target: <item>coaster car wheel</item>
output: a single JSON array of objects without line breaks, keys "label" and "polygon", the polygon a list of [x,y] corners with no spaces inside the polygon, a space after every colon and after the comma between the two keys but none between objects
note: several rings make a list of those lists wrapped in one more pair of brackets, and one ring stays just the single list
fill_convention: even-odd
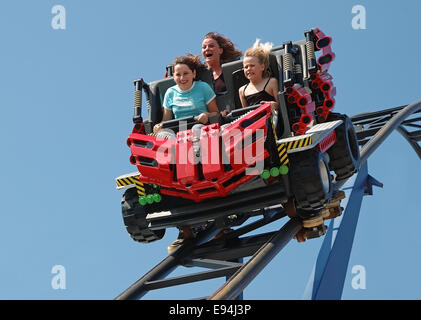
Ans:
[{"label": "coaster car wheel", "polygon": [[327,151],[330,158],[329,167],[336,173],[336,181],[342,180],[348,178],[358,171],[360,160],[360,155],[357,137],[353,124],[349,117],[345,115],[336,113],[331,113],[329,116],[328,121],[342,120],[344,122],[334,130],[338,141]]},{"label": "coaster car wheel", "polygon": [[127,189],[123,196],[121,201],[123,220],[127,230],[130,236],[136,241],[144,243],[149,243],[158,240],[162,239],[165,234],[165,229],[156,230],[152,230],[148,228],[148,224],[146,218],[147,213],[144,206],[140,205],[138,201],[138,195],[135,187]]},{"label": "coaster car wheel", "polygon": [[326,157],[317,149],[312,149],[307,151],[292,153],[289,155],[291,166],[290,176],[292,191],[295,197],[297,208],[307,211],[316,211],[322,209],[331,199],[333,190],[330,172]]}]

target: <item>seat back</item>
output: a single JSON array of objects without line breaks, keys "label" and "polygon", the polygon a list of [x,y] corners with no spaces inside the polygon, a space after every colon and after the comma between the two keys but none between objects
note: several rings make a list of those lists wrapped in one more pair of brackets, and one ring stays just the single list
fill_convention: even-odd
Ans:
[{"label": "seat back", "polygon": [[[242,60],[238,60],[222,64],[222,70],[226,87],[227,88],[227,92],[224,96],[220,98],[224,103],[224,109],[229,108],[231,111],[242,106],[238,104],[238,99],[236,102],[236,94],[238,97],[238,88],[236,91],[236,86],[233,75],[237,71],[242,69]],[[222,108],[218,105],[220,109]]]},{"label": "seat back", "polygon": [[165,93],[169,87],[176,85],[174,80],[171,76],[171,78],[167,78],[149,83],[149,87],[150,91],[149,96],[150,107],[149,114],[149,120],[154,124],[160,122],[162,119],[163,114],[162,105]]}]

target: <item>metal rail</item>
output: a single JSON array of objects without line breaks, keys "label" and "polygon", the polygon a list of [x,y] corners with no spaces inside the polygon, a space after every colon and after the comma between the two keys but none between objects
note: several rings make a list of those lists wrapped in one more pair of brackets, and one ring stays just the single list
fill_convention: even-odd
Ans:
[{"label": "metal rail", "polygon": [[145,295],[151,288],[152,283],[164,278],[172,272],[177,266],[181,264],[184,259],[188,257],[196,246],[208,241],[218,232],[218,229],[211,227],[200,235],[194,242],[190,240],[186,240],[184,244],[174,252],[163,260],[156,266],[122,293],[115,300],[127,300],[138,299]]},{"label": "metal rail", "polygon": [[279,252],[296,234],[302,227],[302,223],[300,219],[293,218],[286,223],[266,244],[262,246],[246,264],[242,267],[221,287],[212,295],[209,298],[209,300],[231,300],[236,298],[244,289],[259,273]]},{"label": "metal rail", "polygon": [[421,101],[416,101],[410,105],[402,106],[369,113],[358,114],[351,117],[351,119],[356,129],[360,145],[365,145],[375,135],[381,130],[386,130],[385,126],[394,126],[389,133],[395,129],[402,134],[414,149],[421,159],[421,148],[418,144],[421,139],[421,117],[409,118],[410,116],[421,112],[421,108],[416,106]]},{"label": "metal rail", "polygon": [[[286,216],[283,208],[279,207],[270,209],[263,210],[263,218],[224,235],[220,238],[212,240],[215,235],[221,230],[214,225],[199,234],[196,238],[187,241],[174,252],[167,257],[117,297],[116,300],[127,300],[138,299],[145,295],[148,291],[162,288],[211,279],[224,276],[229,277],[233,275],[244,264],[237,262],[232,262],[232,260],[236,260],[253,255],[266,242],[272,238],[270,233],[265,236],[253,236],[246,238],[238,239],[239,236],[259,228],[281,218]],[[170,278],[165,278],[179,266],[183,266],[190,267],[195,266],[208,268],[213,270],[188,275]]]},{"label": "metal rail", "polygon": [[[418,121],[418,118],[410,122],[405,120],[413,114],[421,111],[421,100],[418,100],[404,107],[401,107],[384,110],[383,112],[370,113],[362,114],[351,117],[353,123],[358,126],[362,120],[366,120],[375,116],[381,117],[374,122],[381,123],[381,127],[375,129],[375,133],[370,140],[364,142],[364,145],[360,152],[360,166],[367,161],[367,160],[396,128],[399,131],[400,126],[404,124],[409,124],[415,121]],[[336,190],[340,189],[345,184],[348,179],[343,179],[345,180],[338,181],[334,186]],[[416,147],[419,148],[418,143],[415,147],[416,141],[411,140],[411,144],[421,159],[421,150],[419,153]],[[370,130],[374,130],[371,127]],[[371,132],[370,135],[374,133]],[[419,140],[421,140],[419,136]]]},{"label": "metal rail", "polygon": [[365,162],[393,131],[399,127],[409,116],[416,112],[421,111],[421,99],[404,108],[400,111],[377,132],[376,135],[371,138],[363,148],[360,154],[361,164]]},{"label": "metal rail", "polygon": [[419,130],[415,132],[411,132],[407,131],[401,124],[396,130],[403,135],[403,136],[408,142],[412,147],[419,157],[421,160],[421,147],[418,143],[418,141],[421,141],[421,130]]}]

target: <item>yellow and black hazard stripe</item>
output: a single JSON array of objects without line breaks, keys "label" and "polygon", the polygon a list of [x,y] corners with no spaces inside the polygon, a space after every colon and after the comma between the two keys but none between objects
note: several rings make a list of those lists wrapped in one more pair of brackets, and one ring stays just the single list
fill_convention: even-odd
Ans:
[{"label": "yellow and black hazard stripe", "polygon": [[311,136],[305,138],[296,140],[281,144],[278,147],[278,151],[280,162],[281,165],[285,165],[289,163],[287,152],[289,150],[304,147],[312,144],[312,140]]},{"label": "yellow and black hazard stripe", "polygon": [[304,147],[310,145],[311,145],[312,141],[312,137],[310,136],[305,138],[296,140],[295,141],[291,141],[287,143],[287,150],[289,150]]},{"label": "yellow and black hazard stripe", "polygon": [[281,165],[285,165],[289,163],[289,159],[288,158],[286,144],[282,144],[278,146],[278,150],[280,162]]},{"label": "yellow and black hazard stripe", "polygon": [[144,183],[141,183],[138,179],[137,177],[136,179],[136,186],[137,192],[139,197],[144,196],[146,196],[145,188],[143,184]]},{"label": "yellow and black hazard stripe", "polygon": [[142,196],[146,196],[145,188],[143,183],[140,182],[138,178],[139,176],[138,175],[134,176],[116,179],[117,186],[120,187],[129,186],[127,185],[135,184],[139,197]]}]

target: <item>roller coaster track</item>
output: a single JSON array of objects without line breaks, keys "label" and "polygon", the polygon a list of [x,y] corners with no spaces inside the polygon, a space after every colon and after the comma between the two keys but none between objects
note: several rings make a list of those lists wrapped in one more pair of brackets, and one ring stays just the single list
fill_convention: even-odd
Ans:
[{"label": "roller coaster track", "polygon": [[[278,231],[240,238],[240,236],[286,216],[283,207],[263,210],[263,218],[241,227],[215,240],[210,240],[221,230],[214,226],[201,233],[193,240],[186,241],[182,246],[162,261],[117,297],[118,300],[139,299],[151,290],[173,286],[225,276],[227,280],[221,287],[205,299],[214,300],[229,300],[241,298],[243,290],[288,243],[302,227],[302,222],[297,218],[290,219]],[[372,185],[383,186],[368,174],[367,160],[395,129],[401,133],[421,159],[421,117],[415,117],[421,110],[421,100],[408,105],[370,113],[354,115],[351,119],[356,129],[361,157],[359,172],[354,181],[345,211],[342,216],[331,220],[316,262],[313,274],[307,287],[307,299],[341,299],[342,292],[362,200],[364,194],[372,194]],[[166,278],[178,266],[190,267],[194,266],[207,268],[212,270],[178,277]],[[347,181],[343,180],[334,184],[335,189],[340,190]],[[333,228],[337,219],[341,222],[339,228]],[[242,264],[242,258],[252,256],[246,263]]]}]

